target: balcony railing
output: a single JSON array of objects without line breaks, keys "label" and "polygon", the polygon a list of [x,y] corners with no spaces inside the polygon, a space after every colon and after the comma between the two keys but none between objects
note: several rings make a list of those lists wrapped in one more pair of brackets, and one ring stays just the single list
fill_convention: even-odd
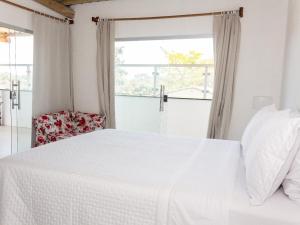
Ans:
[{"label": "balcony railing", "polygon": [[[210,64],[132,64],[118,64],[116,67],[116,95],[151,97],[158,97],[159,95],[160,85],[166,85],[166,91],[170,98],[197,99],[211,99],[213,91],[214,65]],[[5,90],[9,90],[11,85],[11,80],[21,80],[21,91],[32,91],[32,76],[33,64],[0,64],[0,89]]]},{"label": "balcony railing", "polygon": [[116,95],[127,96],[157,97],[159,96],[160,85],[165,85],[167,94],[172,98],[197,99],[211,99],[213,91],[214,65],[210,64],[116,64],[116,73],[115,77],[116,81]]},{"label": "balcony railing", "polygon": [[32,83],[33,65],[31,64],[0,64],[0,90],[10,90],[11,86],[11,81],[16,80],[20,80],[21,84],[21,91],[31,91],[32,89]]}]

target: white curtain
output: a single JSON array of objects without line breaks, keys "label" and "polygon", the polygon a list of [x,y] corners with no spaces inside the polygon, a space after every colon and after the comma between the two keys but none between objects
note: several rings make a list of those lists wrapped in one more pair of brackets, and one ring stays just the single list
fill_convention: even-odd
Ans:
[{"label": "white curtain", "polygon": [[214,91],[210,116],[208,132],[208,138],[219,139],[226,139],[227,137],[230,123],[232,110],[235,79],[239,52],[241,29],[240,18],[238,14],[224,14],[226,15],[215,16],[213,26],[215,61],[215,72]]},{"label": "white curtain", "polygon": [[106,116],[105,128],[115,128],[115,95],[114,60],[114,55],[115,47],[114,43],[115,39],[115,26],[113,21],[105,20],[101,20],[98,25],[97,30],[97,70],[98,92],[98,97],[99,101],[100,113],[101,114]]},{"label": "white curtain", "polygon": [[72,84],[70,52],[71,50],[70,37],[70,29],[69,24],[57,21],[40,15],[34,14],[33,19],[34,47],[34,58],[33,81],[33,117],[49,112],[54,112],[62,110],[73,110]]}]

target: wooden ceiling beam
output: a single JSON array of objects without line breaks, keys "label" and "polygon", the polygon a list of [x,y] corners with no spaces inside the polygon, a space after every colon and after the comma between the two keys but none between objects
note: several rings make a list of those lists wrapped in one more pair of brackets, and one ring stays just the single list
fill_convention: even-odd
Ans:
[{"label": "wooden ceiling beam", "polygon": [[74,10],[68,7],[63,4],[53,0],[34,0],[34,1],[39,3],[58,13],[68,18],[73,19],[75,15],[75,14]]},{"label": "wooden ceiling beam", "polygon": [[103,1],[110,1],[108,0],[59,0],[62,4],[67,5],[83,4],[86,3],[98,2]]}]

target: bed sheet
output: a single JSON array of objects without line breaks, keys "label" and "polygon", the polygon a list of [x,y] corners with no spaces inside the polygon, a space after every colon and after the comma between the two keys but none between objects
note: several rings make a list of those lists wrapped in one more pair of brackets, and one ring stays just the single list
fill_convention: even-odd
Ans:
[{"label": "bed sheet", "polygon": [[293,201],[288,198],[284,193],[282,189],[280,189],[269,199],[261,206],[251,206],[247,192],[245,178],[245,170],[242,159],[241,159],[239,167],[238,172],[235,188],[233,195],[232,202],[230,208],[230,225],[300,225],[300,206]]}]

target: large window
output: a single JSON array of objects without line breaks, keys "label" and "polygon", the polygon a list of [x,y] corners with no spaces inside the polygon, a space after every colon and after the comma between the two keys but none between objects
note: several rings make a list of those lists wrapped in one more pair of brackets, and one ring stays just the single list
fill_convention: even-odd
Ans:
[{"label": "large window", "polygon": [[7,90],[11,89],[11,81],[19,80],[21,83],[21,90],[28,91],[32,91],[32,73],[33,67],[32,63],[33,59],[33,35],[26,33],[13,30],[6,28],[0,27],[0,89]]},{"label": "large window", "polygon": [[213,42],[212,38],[192,38],[188,39],[175,39],[153,40],[144,40],[116,41],[116,95],[158,97],[161,85],[165,85],[167,94],[172,98],[211,99],[213,91],[214,64],[213,55]]}]

